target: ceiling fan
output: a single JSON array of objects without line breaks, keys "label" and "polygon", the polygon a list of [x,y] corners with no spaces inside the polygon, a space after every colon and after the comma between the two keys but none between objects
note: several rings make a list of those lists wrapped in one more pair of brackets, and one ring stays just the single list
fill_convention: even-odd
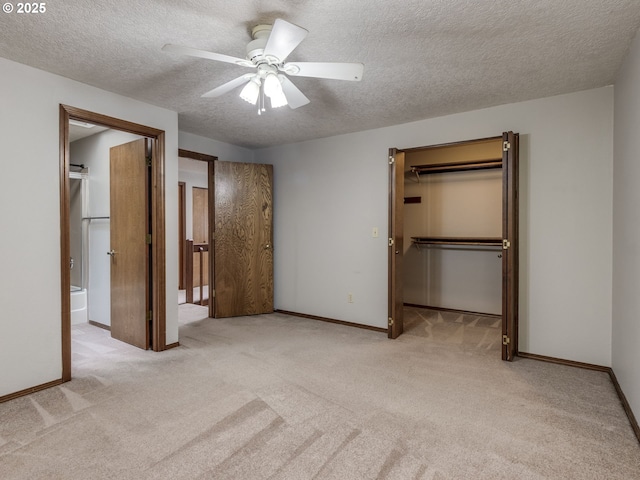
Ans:
[{"label": "ceiling fan", "polygon": [[310,100],[289,80],[288,76],[296,76],[355,81],[361,81],[365,65],[361,63],[306,62],[284,62],[290,53],[302,42],[308,33],[307,30],[281,19],[276,19],[273,25],[258,25],[252,29],[252,40],[246,47],[246,59],[206,51],[193,48],[169,44],[165,45],[161,50],[224,62],[255,69],[253,73],[248,73],[217,87],[201,96],[204,97],[218,97],[244,84],[240,97],[253,105],[257,105],[259,114],[265,111],[265,96],[269,98],[272,109],[287,105],[293,109],[309,104]]}]

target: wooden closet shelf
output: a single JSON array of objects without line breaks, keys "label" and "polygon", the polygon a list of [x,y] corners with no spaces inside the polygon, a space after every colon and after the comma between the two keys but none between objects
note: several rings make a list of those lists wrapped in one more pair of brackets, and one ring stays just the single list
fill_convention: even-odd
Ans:
[{"label": "wooden closet shelf", "polygon": [[420,165],[411,166],[411,172],[419,175],[424,174],[431,174],[452,172],[461,171],[492,169],[502,168],[502,158],[497,159],[491,159],[471,161],[461,162]]},{"label": "wooden closet shelf", "polygon": [[497,247],[502,247],[502,238],[486,237],[411,237],[413,245],[444,245],[478,246]]}]

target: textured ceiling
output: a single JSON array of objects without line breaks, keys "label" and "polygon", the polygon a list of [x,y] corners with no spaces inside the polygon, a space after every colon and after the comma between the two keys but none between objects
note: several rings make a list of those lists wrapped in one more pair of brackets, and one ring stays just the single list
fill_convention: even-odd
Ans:
[{"label": "textured ceiling", "polygon": [[[67,0],[47,3],[45,14],[0,13],[0,56],[179,112],[179,129],[245,147],[256,148],[369,129],[485,107],[603,86],[611,83],[640,24],[640,0],[276,0],[111,0],[103,2]],[[306,39],[287,59],[291,61],[364,62],[364,77],[361,83],[291,77],[312,103],[295,110],[285,107],[258,117],[255,107],[241,100],[235,91],[218,98],[200,98],[203,93],[248,71],[239,66],[162,52],[161,47],[168,42],[244,58],[252,27],[279,17],[310,30]]]}]

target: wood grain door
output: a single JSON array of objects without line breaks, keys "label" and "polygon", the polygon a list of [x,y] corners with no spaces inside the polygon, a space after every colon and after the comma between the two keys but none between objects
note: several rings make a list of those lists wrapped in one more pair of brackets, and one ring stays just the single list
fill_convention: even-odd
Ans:
[{"label": "wood grain door", "polygon": [[389,252],[388,256],[389,268],[388,329],[388,338],[396,338],[403,333],[403,231],[404,177],[405,153],[396,149],[389,149],[389,189],[390,193],[389,200]]},{"label": "wood grain door", "polygon": [[214,161],[214,225],[213,232],[214,254],[214,316],[217,318],[268,313],[273,312],[273,274],[272,195],[273,169],[272,165],[265,165]]},{"label": "wood grain door", "polygon": [[149,282],[150,254],[150,247],[147,242],[147,235],[150,231],[148,204],[149,180],[149,168],[147,164],[148,140],[142,139],[110,148],[110,219],[111,291],[111,333],[112,337],[143,349],[149,348],[150,344],[149,322],[146,315],[150,308]]},{"label": "wood grain door", "polygon": [[[194,244],[209,244],[209,214],[208,189],[199,187],[192,187],[192,228]],[[203,285],[208,285],[209,268],[208,251],[200,253],[191,253],[193,256],[193,286],[200,286],[200,274],[201,270],[200,266],[201,262],[203,266],[202,270]],[[202,263],[200,257],[202,255]]]},{"label": "wood grain door", "polygon": [[519,275],[518,266],[518,177],[519,135],[512,132],[504,132],[503,137],[503,238],[502,279],[502,325],[503,335],[502,360],[512,361],[517,354],[518,348],[518,279]]}]

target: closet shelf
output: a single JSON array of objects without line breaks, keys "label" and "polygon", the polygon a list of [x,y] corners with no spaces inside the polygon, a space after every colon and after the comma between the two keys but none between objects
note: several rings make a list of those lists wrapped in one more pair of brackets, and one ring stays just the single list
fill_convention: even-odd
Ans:
[{"label": "closet shelf", "polygon": [[427,174],[445,173],[449,172],[466,171],[474,170],[495,169],[502,168],[502,158],[491,159],[461,162],[432,164],[411,166],[411,172],[418,175]]},{"label": "closet shelf", "polygon": [[427,246],[431,245],[436,246],[450,246],[454,245],[465,246],[502,247],[502,238],[496,237],[411,237],[412,243],[418,247],[423,245]]}]

